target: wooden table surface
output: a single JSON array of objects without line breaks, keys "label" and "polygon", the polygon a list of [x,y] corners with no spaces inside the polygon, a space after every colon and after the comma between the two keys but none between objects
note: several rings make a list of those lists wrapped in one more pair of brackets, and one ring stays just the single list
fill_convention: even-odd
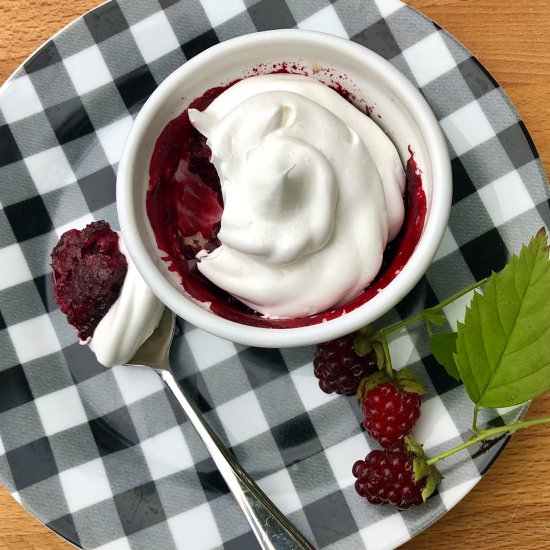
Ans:
[{"label": "wooden table surface", "polygon": [[[484,64],[505,90],[517,108],[532,136],[548,174],[550,170],[550,0],[408,0],[409,4],[426,14],[461,41]],[[540,426],[516,434],[507,449],[473,491],[437,523],[402,548],[410,549],[466,548],[471,549],[550,549],[550,426]],[[39,45],[76,17],[97,5],[98,0],[1,0],[0,5],[0,82],[4,81]],[[44,527],[15,502],[0,485],[0,549],[27,549],[60,550],[71,546]],[[550,393],[534,401],[528,414],[529,419],[550,414]]]}]

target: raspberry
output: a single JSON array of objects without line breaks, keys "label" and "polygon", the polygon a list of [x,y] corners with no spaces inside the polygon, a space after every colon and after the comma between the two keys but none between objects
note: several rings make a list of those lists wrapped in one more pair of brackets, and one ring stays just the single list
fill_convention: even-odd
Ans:
[{"label": "raspberry", "polygon": [[413,467],[413,460],[414,456],[406,447],[403,441],[399,441],[387,449],[371,451],[364,459],[356,461],[352,469],[352,473],[356,477],[355,488],[359,495],[366,498],[371,504],[393,504],[400,509],[406,509],[423,503],[422,493],[427,484],[428,478],[424,477],[416,482]]},{"label": "raspberry", "polygon": [[[420,416],[421,399],[420,395],[424,390],[419,381],[414,381],[413,391],[406,391],[400,386],[399,378],[393,381],[383,374],[377,377],[380,381],[369,379],[360,391],[361,407],[365,416],[364,425],[370,437],[375,440],[384,448],[388,447],[410,433]],[[411,371],[406,371],[407,379],[411,388],[410,376],[414,376]],[[374,383],[369,388],[369,380]]]},{"label": "raspberry", "polygon": [[78,330],[78,335],[81,340],[86,340],[92,336],[98,324],[119,296],[127,273],[127,260],[119,248],[119,236],[105,220],[90,223],[82,230],[71,229],[63,234],[51,253],[52,278],[54,285],[54,296],[62,311],[67,317],[68,322]]},{"label": "raspberry", "polygon": [[355,394],[362,379],[377,371],[376,354],[372,351],[361,357],[355,351],[353,345],[357,332],[318,345],[316,349],[313,362],[315,375],[318,379],[320,388],[326,393],[334,392],[344,395],[351,395]]}]

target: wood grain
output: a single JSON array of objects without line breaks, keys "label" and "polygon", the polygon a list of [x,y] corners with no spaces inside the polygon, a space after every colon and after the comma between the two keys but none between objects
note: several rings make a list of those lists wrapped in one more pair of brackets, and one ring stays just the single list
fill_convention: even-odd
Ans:
[{"label": "wood grain", "polygon": [[[550,30],[550,0],[408,0],[408,4],[424,13],[450,32],[478,57],[499,82],[518,109],[534,140],[547,172],[550,168]],[[540,426],[515,435],[510,445],[475,489],[449,513],[426,531],[404,546],[406,550],[436,548],[503,549],[545,549],[550,547],[550,460],[550,427]],[[3,0],[0,4],[0,81],[4,81],[34,49],[69,22],[97,4],[96,0],[69,0],[62,2],[55,0]],[[0,489],[0,550],[25,549],[58,550],[72,547],[44,527],[15,502],[4,489]],[[536,400],[528,414],[529,418],[548,416],[550,409],[550,394]]]}]

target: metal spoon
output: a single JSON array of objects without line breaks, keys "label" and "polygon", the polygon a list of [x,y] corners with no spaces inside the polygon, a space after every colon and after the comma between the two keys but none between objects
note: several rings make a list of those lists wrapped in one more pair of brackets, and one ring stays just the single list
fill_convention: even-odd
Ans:
[{"label": "metal spoon", "polygon": [[217,467],[243,512],[262,549],[277,550],[304,549],[313,550],[313,547],[307,540],[271,501],[247,473],[209,425],[205,421],[195,403],[188,399],[176,380],[170,368],[168,356],[174,332],[175,322],[175,314],[166,307],[159,325],[153,334],[139,349],[126,365],[131,366],[144,366],[152,368],[161,378],[172,393],[182,408],[212,457]]}]

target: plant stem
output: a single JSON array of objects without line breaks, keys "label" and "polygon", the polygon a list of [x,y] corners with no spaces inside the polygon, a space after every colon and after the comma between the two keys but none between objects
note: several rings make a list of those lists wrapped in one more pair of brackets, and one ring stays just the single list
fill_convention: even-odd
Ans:
[{"label": "plant stem", "polygon": [[508,433],[513,433],[518,430],[521,429],[550,422],[550,418],[543,418],[533,420],[520,422],[510,425],[478,431],[478,434],[474,436],[464,443],[427,460],[427,464],[431,465],[456,453],[472,445],[496,435]]},{"label": "plant stem", "polygon": [[479,433],[480,431],[478,427],[477,426],[477,421],[479,410],[479,405],[476,404],[474,408],[473,414],[472,429],[474,433]]},{"label": "plant stem", "polygon": [[385,366],[387,374],[392,378],[394,377],[393,371],[391,357],[388,344],[387,339],[385,335],[383,335],[381,339],[383,349],[385,358]]},{"label": "plant stem", "polygon": [[489,276],[469,286],[432,307],[426,309],[418,314],[379,330],[375,336],[381,339],[389,334],[407,326],[423,318],[426,318],[426,314],[431,313],[435,313],[452,303],[461,297],[481,286],[489,280]]},{"label": "plant stem", "polygon": [[434,335],[433,334],[431,327],[430,321],[426,318],[424,319],[425,323],[425,328],[427,333],[430,338]]}]

